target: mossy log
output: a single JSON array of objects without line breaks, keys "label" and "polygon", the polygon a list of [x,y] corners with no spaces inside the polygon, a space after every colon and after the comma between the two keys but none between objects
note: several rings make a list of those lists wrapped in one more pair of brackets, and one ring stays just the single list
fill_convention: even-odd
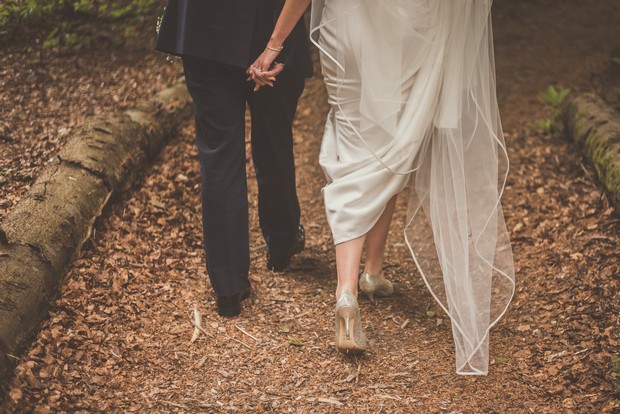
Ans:
[{"label": "mossy log", "polygon": [[90,236],[94,223],[113,194],[130,186],[140,168],[161,149],[180,122],[191,115],[190,99],[183,82],[179,81],[176,85],[162,91],[151,99],[130,110],[91,119],[77,129],[52,162],[46,165],[27,194],[8,214],[0,225],[0,395],[16,358],[46,314],[49,302],[70,265]]},{"label": "mossy log", "polygon": [[620,114],[595,95],[589,94],[583,94],[570,100],[563,106],[561,116],[567,137],[579,144],[585,155],[594,166],[601,181],[609,193],[612,200],[616,205],[620,205]]}]

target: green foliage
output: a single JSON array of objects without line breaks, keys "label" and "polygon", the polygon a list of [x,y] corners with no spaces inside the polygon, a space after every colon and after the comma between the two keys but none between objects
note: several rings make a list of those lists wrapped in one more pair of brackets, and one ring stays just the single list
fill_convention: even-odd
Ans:
[{"label": "green foliage", "polygon": [[57,27],[52,30],[52,31],[43,42],[43,47],[46,48],[52,48],[58,46],[59,42],[59,28]]},{"label": "green foliage", "polygon": [[620,356],[618,356],[611,360],[612,366],[612,371],[614,372],[616,379],[615,378],[615,383],[616,391],[620,393]]},{"label": "green foliage", "polygon": [[556,125],[561,125],[561,106],[564,101],[570,92],[570,89],[566,88],[557,89],[550,85],[548,88],[544,98],[547,103],[549,103],[553,111],[553,119],[546,118],[539,121],[539,126],[543,133],[554,137],[558,135],[560,131]]},{"label": "green foliage", "polygon": [[22,26],[34,24],[50,28],[50,33],[42,44],[45,48],[64,46],[72,48],[79,47],[88,42],[79,38],[84,34],[74,28],[94,19],[114,21],[133,19],[135,23],[144,17],[151,18],[160,10],[161,0],[1,0],[0,5],[0,40],[5,40],[17,31]]},{"label": "green foliage", "polygon": [[549,134],[552,132],[553,128],[553,121],[550,119],[546,118],[539,121],[539,126],[541,129],[545,134]]},{"label": "green foliage", "polygon": [[302,347],[304,344],[304,342],[295,338],[290,338],[288,343],[293,346],[300,347]]},{"label": "green foliage", "polygon": [[[67,0],[5,0],[0,5],[0,35],[5,35],[9,33],[21,23],[37,20],[51,14],[65,12],[74,4]],[[78,1],[74,6],[82,7],[83,1]]]},{"label": "green foliage", "polygon": [[91,33],[85,29],[85,25],[73,25],[69,22],[60,22],[47,36],[42,43],[42,47],[45,49],[53,49],[63,47],[74,50],[79,50],[89,45],[90,45],[92,38]]},{"label": "green foliage", "polygon": [[568,95],[570,93],[570,89],[566,88],[563,88],[557,91],[553,86],[549,86],[547,92],[545,96],[545,100],[557,111],[564,100]]}]

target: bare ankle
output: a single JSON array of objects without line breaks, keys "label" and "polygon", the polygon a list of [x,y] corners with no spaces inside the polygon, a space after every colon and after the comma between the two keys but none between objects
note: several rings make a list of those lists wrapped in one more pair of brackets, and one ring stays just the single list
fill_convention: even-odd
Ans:
[{"label": "bare ankle", "polygon": [[358,295],[357,282],[356,284],[351,286],[343,284],[342,286],[338,286],[336,290],[336,300],[338,300],[342,292],[346,290],[353,294],[356,298]]},{"label": "bare ankle", "polygon": [[369,264],[367,263],[364,269],[364,272],[375,276],[382,277],[382,265],[377,265]]}]

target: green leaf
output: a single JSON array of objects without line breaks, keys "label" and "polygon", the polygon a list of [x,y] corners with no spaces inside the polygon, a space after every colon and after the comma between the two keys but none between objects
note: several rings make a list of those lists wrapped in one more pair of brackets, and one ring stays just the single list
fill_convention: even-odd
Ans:
[{"label": "green leaf", "polygon": [[550,133],[552,129],[552,121],[549,119],[543,119],[539,121],[539,125],[541,129],[544,133]]},{"label": "green leaf", "polygon": [[560,101],[557,103],[561,104],[571,91],[569,88],[563,88],[560,92],[558,100]]},{"label": "green leaf", "polygon": [[509,358],[503,357],[497,357],[496,359],[498,363],[507,363],[511,360]]},{"label": "green leaf", "polygon": [[300,347],[302,347],[304,344],[304,342],[299,340],[295,338],[290,338],[288,343],[293,346]]},{"label": "green leaf", "polygon": [[436,316],[436,312],[432,310],[428,310],[426,313],[427,317],[432,318]]},{"label": "green leaf", "polygon": [[59,42],[59,27],[55,27],[52,31],[43,42],[43,47],[46,49],[52,48],[58,46]]},{"label": "green leaf", "polygon": [[547,92],[547,99],[550,103],[554,104],[554,102],[557,102],[558,97],[558,93],[556,89],[552,86],[549,86]]},{"label": "green leaf", "polygon": [[570,88],[563,88],[558,91],[554,87],[550,85],[547,90],[547,92],[545,96],[545,100],[555,108],[557,109],[567,96],[570,92]]},{"label": "green leaf", "polygon": [[134,9],[134,5],[132,4],[128,4],[127,6],[119,9],[113,10],[111,10],[110,15],[114,18],[119,19],[129,15],[133,13]]}]

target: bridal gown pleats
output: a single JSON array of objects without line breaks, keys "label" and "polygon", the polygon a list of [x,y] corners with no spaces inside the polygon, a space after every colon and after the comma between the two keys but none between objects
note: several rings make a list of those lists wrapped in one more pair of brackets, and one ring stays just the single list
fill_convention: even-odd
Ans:
[{"label": "bridal gown pleats", "polygon": [[321,51],[321,63],[331,105],[320,154],[320,163],[328,180],[323,192],[328,221],[337,244],[359,237],[369,231],[379,218],[388,200],[409,185],[409,209],[405,232],[406,240],[418,268],[430,292],[451,318],[458,374],[487,374],[489,330],[505,312],[514,292],[514,275],[512,253],[500,203],[508,168],[508,163],[495,95],[495,75],[489,0],[313,0],[311,37]]}]

